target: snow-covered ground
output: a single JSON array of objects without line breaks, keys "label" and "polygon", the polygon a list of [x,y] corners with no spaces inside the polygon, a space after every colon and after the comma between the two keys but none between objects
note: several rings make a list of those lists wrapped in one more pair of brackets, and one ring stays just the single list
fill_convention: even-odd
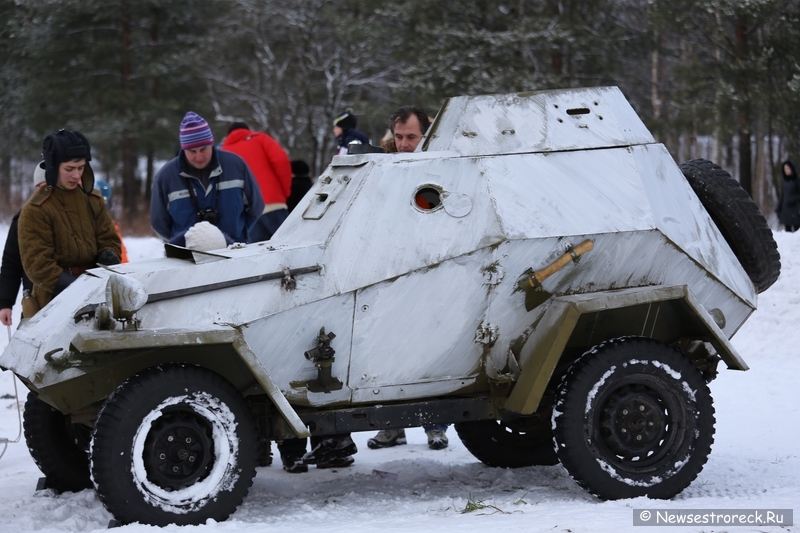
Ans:
[{"label": "snow-covered ground", "polygon": [[[776,233],[782,259],[782,276],[759,300],[759,308],[732,341],[751,368],[748,372],[723,371],[711,385],[717,414],[715,442],[707,466],[691,486],[671,501],[640,499],[602,502],[579,489],[560,466],[504,470],[485,467],[468,453],[451,428],[449,449],[438,451],[428,450],[422,429],[408,430],[409,445],[391,449],[369,450],[365,444],[371,433],[353,434],[359,450],[354,467],[335,471],[311,469],[307,474],[287,474],[277,464],[260,469],[244,505],[227,521],[183,528],[175,526],[163,528],[133,524],[119,528],[120,533],[164,531],[219,532],[339,532],[358,533],[455,531],[468,532],[504,531],[577,533],[582,532],[643,531],[632,525],[633,509],[800,509],[800,246],[800,234]],[[111,519],[92,490],[55,496],[51,491],[34,492],[39,473],[22,439],[9,445],[0,462],[0,533],[103,531]],[[12,375],[0,372],[0,437],[14,439],[19,431]],[[676,527],[669,531],[737,532],[794,531],[799,527],[724,526]],[[131,260],[158,256],[163,250],[154,238],[125,239]],[[4,243],[7,227],[0,225],[0,243]],[[7,334],[0,335],[0,351],[7,343]],[[20,396],[24,403],[25,389],[20,386]]]}]

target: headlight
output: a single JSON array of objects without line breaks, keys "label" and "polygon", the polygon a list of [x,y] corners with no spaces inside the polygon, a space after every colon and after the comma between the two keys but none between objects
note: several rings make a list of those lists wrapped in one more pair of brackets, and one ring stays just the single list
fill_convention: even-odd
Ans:
[{"label": "headlight", "polygon": [[128,321],[132,319],[136,312],[146,304],[148,297],[146,289],[142,283],[135,279],[127,276],[112,273],[108,279],[105,290],[106,298],[106,303],[111,312],[112,317],[117,320],[124,321]]}]

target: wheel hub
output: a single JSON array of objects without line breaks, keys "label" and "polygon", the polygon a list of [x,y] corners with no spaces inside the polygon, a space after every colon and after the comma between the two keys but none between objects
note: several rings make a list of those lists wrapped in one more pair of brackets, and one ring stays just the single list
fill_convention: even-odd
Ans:
[{"label": "wheel hub", "polygon": [[671,419],[663,401],[655,391],[642,385],[629,385],[614,391],[608,398],[601,412],[600,425],[600,439],[611,452],[623,463],[636,463],[631,465],[643,467],[659,461],[669,439]]},{"label": "wheel hub", "polygon": [[179,410],[166,413],[154,423],[145,442],[145,467],[150,481],[167,490],[178,490],[191,485],[205,477],[213,463],[213,444],[211,428],[207,422],[193,411]]}]

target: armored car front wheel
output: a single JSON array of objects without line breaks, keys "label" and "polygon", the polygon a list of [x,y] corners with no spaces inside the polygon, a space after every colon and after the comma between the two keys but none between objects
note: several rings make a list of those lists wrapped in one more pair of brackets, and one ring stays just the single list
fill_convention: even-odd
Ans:
[{"label": "armored car front wheel", "polygon": [[256,432],[252,415],[243,397],[227,380],[208,370],[190,365],[170,365],[148,370],[131,377],[110,396],[99,415],[92,439],[92,475],[98,495],[107,509],[123,524],[137,522],[161,526],[169,524],[192,525],[205,523],[207,519],[224,520],[243,502],[255,475],[256,451]]},{"label": "armored car front wheel", "polygon": [[573,479],[585,489],[603,499],[617,499],[644,496],[667,499],[677,495],[695,479],[705,464],[713,442],[714,412],[710,393],[701,373],[689,359],[676,349],[656,341],[640,338],[623,338],[605,342],[584,354],[569,369],[558,390],[553,416],[554,432],[559,459]]}]

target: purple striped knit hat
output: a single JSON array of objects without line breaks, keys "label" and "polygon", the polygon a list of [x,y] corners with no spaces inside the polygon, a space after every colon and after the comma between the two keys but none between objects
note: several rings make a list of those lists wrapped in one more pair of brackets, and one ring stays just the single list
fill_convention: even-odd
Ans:
[{"label": "purple striped knit hat", "polygon": [[213,135],[208,124],[202,117],[189,110],[184,117],[180,126],[180,141],[182,150],[187,150],[209,145],[213,145],[214,141]]}]

